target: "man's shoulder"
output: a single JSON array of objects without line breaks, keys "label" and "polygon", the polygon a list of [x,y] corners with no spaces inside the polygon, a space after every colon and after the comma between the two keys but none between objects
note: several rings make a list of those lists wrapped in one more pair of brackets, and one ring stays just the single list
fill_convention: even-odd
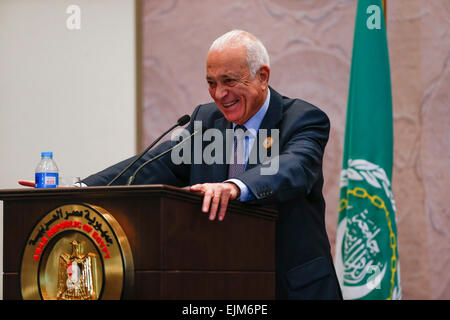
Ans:
[{"label": "man's shoulder", "polygon": [[291,98],[284,96],[282,97],[283,101],[283,106],[284,112],[295,113],[301,113],[313,111],[320,112],[324,112],[321,108],[315,105],[310,102],[303,100],[299,98]]},{"label": "man's shoulder", "polygon": [[328,120],[328,117],[324,111],[319,107],[307,101],[303,100],[299,98],[292,98],[282,95],[278,93],[272,89],[271,94],[275,94],[275,101],[280,104],[282,110],[283,118],[294,119],[298,119],[299,117],[310,116],[319,117]]},{"label": "man's shoulder", "polygon": [[214,102],[209,102],[211,103],[206,103],[198,105],[199,113],[204,114],[210,115],[213,114],[221,114],[219,109],[217,106]]},{"label": "man's shoulder", "polygon": [[213,122],[218,119],[220,118],[224,118],[223,114],[220,111],[216,104],[212,102],[212,103],[201,104],[197,106],[193,114],[194,116],[194,120],[208,122]]}]

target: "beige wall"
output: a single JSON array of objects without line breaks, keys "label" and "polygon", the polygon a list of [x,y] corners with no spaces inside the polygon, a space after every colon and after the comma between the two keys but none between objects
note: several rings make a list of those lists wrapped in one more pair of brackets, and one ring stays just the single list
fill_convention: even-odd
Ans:
[{"label": "beige wall", "polygon": [[446,0],[422,1],[390,1],[388,28],[391,60],[394,113],[395,147],[393,186],[398,205],[399,245],[404,293],[407,297],[423,299],[450,299],[450,268],[449,263],[450,227],[449,210],[446,201],[450,187],[450,137],[448,128],[450,123],[450,2]]},{"label": "beige wall", "polygon": [[[327,203],[327,228],[334,253],[341,162],[356,4],[356,0],[325,0],[311,1],[277,0],[152,1],[146,0],[141,8],[142,36],[142,119],[142,147],[146,145],[184,113],[191,113],[196,105],[210,101],[205,82],[205,60],[208,47],[216,37],[232,29],[242,29],[252,32],[266,44],[272,61],[271,85],[280,92],[291,97],[299,97],[321,107],[330,116],[332,127],[324,163],[325,184],[324,191]],[[446,0],[423,1],[419,0],[388,0],[387,22],[391,64],[395,130],[393,188],[397,206],[399,249],[403,299],[450,299],[449,276],[449,211],[444,201],[449,191],[450,147],[448,125],[450,121],[450,59],[450,2]]]},{"label": "beige wall", "polygon": [[[41,151],[52,150],[62,175],[70,176],[86,176],[135,153],[136,146],[135,71],[135,34],[134,1],[126,0],[38,0],[0,0],[0,188],[16,188],[18,179],[34,179],[34,170],[39,160]],[[66,21],[70,15],[65,12],[70,4],[77,4],[81,10],[81,30],[69,30],[66,26]],[[2,269],[3,254],[0,249],[0,273]],[[3,237],[0,233],[1,245],[3,247]],[[0,231],[4,220],[0,219]]]}]

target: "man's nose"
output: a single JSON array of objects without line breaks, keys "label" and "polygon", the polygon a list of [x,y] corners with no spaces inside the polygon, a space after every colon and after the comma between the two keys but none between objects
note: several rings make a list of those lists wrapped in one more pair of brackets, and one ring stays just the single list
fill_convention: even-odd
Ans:
[{"label": "man's nose", "polygon": [[218,84],[215,91],[215,95],[216,99],[220,100],[221,99],[225,97],[228,93],[228,91],[226,87],[222,85]]}]

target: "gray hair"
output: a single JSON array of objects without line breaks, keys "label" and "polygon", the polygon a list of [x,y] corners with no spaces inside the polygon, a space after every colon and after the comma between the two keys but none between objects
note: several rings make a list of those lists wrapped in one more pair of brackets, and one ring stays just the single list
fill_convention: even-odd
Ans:
[{"label": "gray hair", "polygon": [[247,54],[247,63],[249,67],[250,71],[251,77],[254,78],[258,70],[264,65],[270,66],[270,61],[268,53],[265,47],[260,40],[255,37],[251,34],[245,31],[241,30],[233,30],[226,33],[215,40],[212,44],[208,52],[208,53],[214,50],[218,50],[219,51],[225,48],[234,48],[238,47],[245,46]]}]

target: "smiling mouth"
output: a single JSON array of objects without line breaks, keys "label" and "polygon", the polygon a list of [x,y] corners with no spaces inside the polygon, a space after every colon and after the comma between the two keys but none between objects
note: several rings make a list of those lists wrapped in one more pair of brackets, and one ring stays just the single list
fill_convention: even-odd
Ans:
[{"label": "smiling mouth", "polygon": [[229,103],[224,104],[222,105],[226,108],[228,108],[234,105],[239,102],[239,99],[235,100]]}]

